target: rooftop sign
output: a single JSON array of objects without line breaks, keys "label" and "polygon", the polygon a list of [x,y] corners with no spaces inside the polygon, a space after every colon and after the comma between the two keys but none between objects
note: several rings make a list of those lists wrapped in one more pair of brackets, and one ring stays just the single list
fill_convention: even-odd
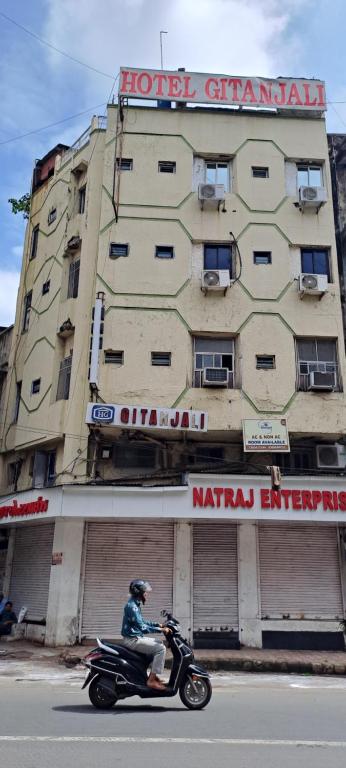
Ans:
[{"label": "rooftop sign", "polygon": [[323,81],[292,78],[269,79],[256,77],[243,77],[211,74],[129,68],[121,68],[120,75],[119,95],[134,98],[167,101],[193,102],[237,106],[295,110],[316,111],[320,112],[326,109],[325,85]]}]

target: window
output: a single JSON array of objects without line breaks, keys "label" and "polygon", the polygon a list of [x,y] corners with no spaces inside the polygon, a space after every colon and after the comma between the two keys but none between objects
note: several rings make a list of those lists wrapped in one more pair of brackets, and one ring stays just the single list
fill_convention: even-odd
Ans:
[{"label": "window", "polygon": [[52,224],[56,219],[57,215],[57,210],[56,208],[52,208],[49,212],[47,222],[48,220],[48,225]]},{"label": "window", "polygon": [[155,256],[156,258],[169,259],[173,259],[174,257],[174,247],[172,246],[167,246],[163,245],[161,246],[156,246],[155,251]]},{"label": "window", "polygon": [[56,462],[56,451],[50,451],[47,455],[47,463],[46,484],[49,486],[53,484],[55,480],[56,474],[55,468]]},{"label": "window", "polygon": [[20,381],[16,383],[16,395],[14,411],[13,418],[13,422],[17,424],[19,414],[19,410],[21,397],[22,382]]},{"label": "window", "polygon": [[157,462],[157,446],[148,442],[136,442],[135,441],[128,443],[120,442],[113,445],[113,462],[116,467],[120,469],[131,469],[135,468],[150,469],[156,468]]},{"label": "window", "polygon": [[159,161],[158,164],[158,171],[161,173],[167,173],[172,174],[176,172],[176,162],[170,161]]},{"label": "window", "polygon": [[72,359],[72,353],[62,360],[60,364],[58,382],[56,400],[65,399],[69,399],[70,381],[71,377]]},{"label": "window", "polygon": [[78,294],[79,279],[80,265],[80,259],[71,262],[69,266],[69,274],[68,289],[67,298],[77,298]]},{"label": "window", "polygon": [[132,171],[133,169],[133,160],[128,158],[117,158],[116,161],[117,168],[122,171]]},{"label": "window", "polygon": [[8,466],[8,484],[15,487],[15,491],[17,489],[17,485],[23,463],[22,460],[17,460],[17,461],[9,463]]},{"label": "window", "polygon": [[105,350],[104,355],[104,360],[105,364],[114,364],[119,366],[124,364],[124,351]]},{"label": "window", "polygon": [[271,252],[267,251],[254,251],[253,254],[253,258],[254,264],[258,265],[262,264],[267,265],[272,263],[272,256]]},{"label": "window", "polygon": [[86,194],[86,186],[84,186],[79,189],[78,196],[78,213],[80,214],[84,214],[85,210]]},{"label": "window", "polygon": [[171,352],[151,352],[151,365],[156,366],[170,366],[171,364]]},{"label": "window", "polygon": [[301,251],[301,265],[302,273],[309,273],[327,275],[329,283],[330,281],[330,262],[328,249],[303,248]]},{"label": "window", "polygon": [[24,299],[24,310],[23,319],[22,332],[28,331],[30,315],[32,299],[32,291],[31,291],[26,294],[26,295]]},{"label": "window", "polygon": [[222,446],[202,445],[196,445],[194,452],[189,454],[189,464],[209,464],[210,467],[217,468],[224,460],[224,449]]},{"label": "window", "polygon": [[338,369],[336,341],[327,339],[299,339],[296,344],[297,348],[297,389],[303,391],[307,391],[309,385],[310,373],[315,372],[328,373],[334,373],[335,379],[335,389],[340,391],[340,385]]},{"label": "window", "polygon": [[256,166],[252,166],[252,176],[255,178],[261,178],[261,179],[270,177],[269,176],[269,168],[267,167]]},{"label": "window", "polygon": [[39,232],[39,225],[37,225],[33,230],[32,232],[30,250],[30,254],[29,259],[32,260],[36,257],[37,253],[37,249]]},{"label": "window", "polygon": [[228,270],[232,277],[232,250],[230,245],[216,244],[204,244],[204,270],[214,269],[219,270]]},{"label": "window", "polygon": [[42,286],[42,295],[44,295],[48,293],[50,289],[50,280],[47,280]]},{"label": "window", "polygon": [[228,368],[228,387],[233,389],[234,383],[234,340],[221,338],[201,338],[196,337],[194,340],[194,382],[193,386],[198,388],[203,385],[203,371],[207,368]]},{"label": "window", "polygon": [[273,369],[276,367],[275,362],[275,355],[256,355],[256,369],[261,369],[266,370]]},{"label": "window", "polygon": [[39,393],[40,389],[40,387],[41,379],[39,378],[40,379],[33,380],[31,386],[31,394],[34,394]]},{"label": "window", "polygon": [[35,488],[40,488],[53,485],[55,480],[56,475],[55,470],[56,454],[55,450],[49,452],[37,450],[33,455],[32,468],[32,486]]},{"label": "window", "polygon": [[323,187],[322,166],[315,164],[310,164],[297,164],[297,181],[298,187],[305,186]]},{"label": "window", "polygon": [[109,252],[109,257],[112,259],[116,259],[120,257],[127,257],[129,253],[129,245],[127,244],[114,243],[110,243]]},{"label": "window", "polygon": [[312,469],[314,466],[314,448],[309,446],[295,447],[291,447],[290,453],[275,454],[273,464],[277,465],[283,470],[294,471],[298,470],[305,471]]},{"label": "window", "polygon": [[229,191],[229,162],[218,162],[206,160],[205,163],[205,182],[212,184],[223,184],[225,188],[225,191]]}]

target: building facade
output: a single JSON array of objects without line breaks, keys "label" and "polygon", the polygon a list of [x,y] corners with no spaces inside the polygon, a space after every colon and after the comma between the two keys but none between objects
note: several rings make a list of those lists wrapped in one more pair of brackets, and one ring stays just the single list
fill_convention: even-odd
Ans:
[{"label": "building facade", "polygon": [[[240,643],[262,647],[344,647],[340,623],[345,615],[346,414],[344,341],[327,138],[322,110],[193,107],[163,100],[147,107],[120,97],[119,105],[109,105],[107,121],[94,117],[90,127],[71,149],[60,144],[35,166],[30,219],[26,236],[2,428],[0,525],[9,533],[4,587],[18,608],[27,605],[27,632],[56,645],[102,634],[117,637],[129,580],[140,575],[153,582],[152,613],[172,607],[196,645],[226,647]],[[276,477],[267,469],[281,466],[281,487]]]}]

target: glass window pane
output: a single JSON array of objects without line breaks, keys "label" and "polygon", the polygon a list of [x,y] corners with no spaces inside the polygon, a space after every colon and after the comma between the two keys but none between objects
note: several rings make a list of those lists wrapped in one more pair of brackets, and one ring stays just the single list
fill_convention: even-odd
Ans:
[{"label": "glass window pane", "polygon": [[309,170],[309,185],[312,186],[318,186],[316,187],[322,186],[322,175],[321,168],[316,166],[311,166]]},{"label": "glass window pane", "polygon": [[225,247],[222,246],[218,247],[218,269],[222,269],[227,270],[230,268],[230,247]]},{"label": "glass window pane", "polygon": [[214,357],[214,363],[215,367],[222,367],[222,359],[221,355],[217,354],[215,354]]},{"label": "glass window pane", "polygon": [[336,360],[336,346],[334,341],[326,340],[318,340],[317,344],[318,352],[318,361],[325,361],[330,362]]},{"label": "glass window pane", "polygon": [[205,246],[204,251],[204,269],[218,269],[218,265],[217,248],[216,246]]},{"label": "glass window pane", "polygon": [[328,252],[323,250],[314,251],[313,258],[313,270],[315,274],[320,274],[329,276],[329,263]]},{"label": "glass window pane", "polygon": [[195,366],[197,369],[201,369],[203,366],[203,359],[202,361],[203,356],[200,354],[196,354],[196,359]]},{"label": "glass window pane", "polygon": [[206,166],[206,182],[208,183],[215,184],[216,182],[216,163],[207,163]]},{"label": "glass window pane", "polygon": [[210,338],[197,337],[195,340],[195,348],[196,352],[211,352],[225,354],[233,352],[234,348],[234,340],[227,338]]},{"label": "glass window pane", "polygon": [[297,177],[298,187],[303,186],[308,186],[309,184],[309,180],[308,167],[306,166],[298,166],[297,171]]},{"label": "glass window pane", "polygon": [[217,183],[220,184],[224,184],[226,192],[228,189],[228,181],[229,177],[228,172],[228,165],[226,164],[218,164],[217,173]]},{"label": "glass window pane", "polygon": [[203,368],[208,367],[214,367],[214,359],[212,354],[203,354],[202,357],[202,361],[203,365],[202,366]]},{"label": "glass window pane", "polygon": [[314,340],[298,340],[298,355],[300,360],[307,361],[312,361],[317,359],[316,345]]},{"label": "glass window pane", "polygon": [[312,273],[314,272],[313,263],[313,254],[312,250],[303,249],[301,253],[302,271],[304,273]]}]

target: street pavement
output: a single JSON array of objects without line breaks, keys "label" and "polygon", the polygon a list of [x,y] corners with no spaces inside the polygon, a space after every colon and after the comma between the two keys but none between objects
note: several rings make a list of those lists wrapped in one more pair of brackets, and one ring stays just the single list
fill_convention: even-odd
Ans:
[{"label": "street pavement", "polygon": [[82,670],[57,670],[48,665],[37,668],[29,664],[2,661],[0,667],[0,746],[1,764],[9,768],[93,768],[97,765],[101,768],[133,768],[137,765],[146,768],[172,768],[180,764],[184,768],[228,768],[232,765],[243,768],[340,768],[345,766],[346,742],[346,679],[342,677],[312,677],[291,675],[223,674],[213,676],[213,697],[208,707],[202,712],[190,712],[184,708],[178,697],[161,701],[130,699],[108,712],[98,711],[91,707],[86,691],[80,691],[83,674]]}]

